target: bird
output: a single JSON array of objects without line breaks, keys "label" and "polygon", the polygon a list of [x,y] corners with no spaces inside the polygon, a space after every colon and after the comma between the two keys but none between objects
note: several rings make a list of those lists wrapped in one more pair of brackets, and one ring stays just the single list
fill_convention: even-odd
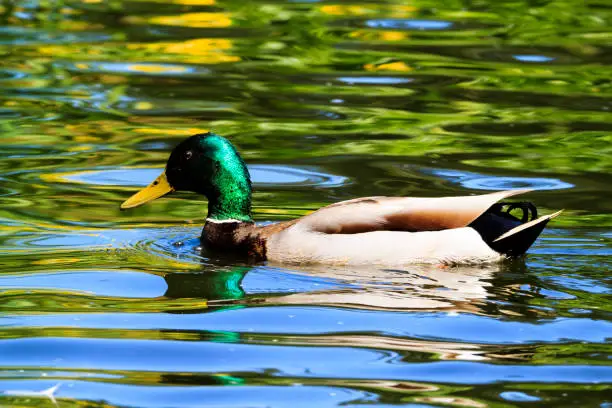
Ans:
[{"label": "bird", "polygon": [[149,185],[133,195],[121,204],[121,210],[136,207],[176,191],[187,191],[205,195],[208,200],[208,212],[200,239],[207,250],[223,252],[244,256],[256,262],[264,261],[283,264],[367,265],[397,266],[415,264],[428,264],[445,265],[490,263],[523,256],[551,219],[559,215],[561,211],[539,217],[535,205],[528,201],[510,202],[502,200],[531,191],[526,189],[501,191],[478,195],[442,197],[397,197],[377,196],[357,198],[328,205],[297,219],[264,225],[254,223],[252,212],[252,186],[247,166],[235,147],[228,139],[211,132],[191,136],[180,142],[171,152],[164,171]]}]

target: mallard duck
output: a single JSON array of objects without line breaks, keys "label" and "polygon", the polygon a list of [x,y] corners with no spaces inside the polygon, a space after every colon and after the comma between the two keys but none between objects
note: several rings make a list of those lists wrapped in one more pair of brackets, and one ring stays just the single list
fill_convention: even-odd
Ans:
[{"label": "mallard duck", "polygon": [[[213,250],[234,251],[256,260],[265,260],[283,263],[319,263],[339,265],[349,264],[400,265],[419,263],[450,264],[491,262],[524,254],[551,219],[561,211],[538,218],[535,206],[529,202],[508,203],[499,201],[531,190],[502,191],[481,195],[433,198],[425,197],[365,197],[334,203],[295,220],[262,226],[255,225],[251,211],[252,192],[250,176],[244,161],[230,141],[211,132],[192,136],[179,143],[171,153],[164,172],[149,185],[129,198],[121,206],[121,210],[135,207],[175,191],[189,191],[205,195],[208,199],[208,213],[201,237],[202,244]],[[521,219],[509,213],[516,209],[523,210]]]}]

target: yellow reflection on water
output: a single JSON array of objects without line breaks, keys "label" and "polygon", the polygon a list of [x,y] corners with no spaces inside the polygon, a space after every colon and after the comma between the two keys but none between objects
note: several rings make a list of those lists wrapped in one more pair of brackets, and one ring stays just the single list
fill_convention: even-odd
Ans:
[{"label": "yellow reflection on water", "polygon": [[325,5],[320,8],[320,11],[324,13],[330,15],[351,16],[358,16],[368,14],[372,12],[372,8],[360,5]]},{"label": "yellow reflection on water", "polygon": [[390,71],[407,72],[412,71],[413,68],[408,65],[402,61],[395,62],[380,64],[373,64],[369,63],[364,65],[364,69],[368,71]]},{"label": "yellow reflection on water", "polygon": [[401,5],[386,6],[374,5],[370,5],[366,6],[362,5],[325,5],[320,7],[321,12],[328,15],[341,16],[360,16],[379,13],[383,11],[394,17],[405,17],[415,12],[418,8],[413,6]]},{"label": "yellow reflection on water", "polygon": [[415,12],[419,10],[419,8],[415,6],[401,5],[394,5],[391,9],[391,16],[396,17],[400,17],[405,16],[409,14],[413,14]]},{"label": "yellow reflection on water", "polygon": [[403,40],[408,38],[408,34],[404,32],[396,31],[385,31],[381,33],[381,40],[386,41],[398,41]]},{"label": "yellow reflection on water", "polygon": [[179,53],[198,56],[201,55],[206,55],[212,51],[227,50],[231,49],[233,45],[231,41],[227,39],[215,39],[201,38],[199,39],[194,39],[178,43],[161,44],[167,52],[174,53]]},{"label": "yellow reflection on water", "polygon": [[187,72],[187,68],[180,66],[171,66],[159,64],[129,64],[128,69],[135,72],[154,73],[177,74]]},{"label": "yellow reflection on water", "polygon": [[[92,143],[99,142],[102,140],[98,137],[87,135],[75,135],[74,137],[74,141],[78,143]],[[67,125],[67,129],[71,127],[71,125]]]},{"label": "yellow reflection on water", "polygon": [[144,101],[139,101],[134,104],[133,107],[136,110],[149,110],[154,108],[154,104],[150,102]]},{"label": "yellow reflection on water", "polygon": [[349,35],[351,38],[355,38],[364,40],[377,41],[387,41],[392,42],[405,40],[409,38],[409,33],[401,31],[380,31],[374,32],[367,30],[358,30],[350,33]]},{"label": "yellow reflection on water", "polygon": [[83,144],[81,145],[71,146],[66,149],[69,152],[83,152],[92,150],[92,146]]},{"label": "yellow reflection on water", "polygon": [[[210,64],[236,62],[241,60],[239,56],[229,55],[225,52],[233,47],[232,41],[227,39],[217,39],[201,38],[178,42],[142,43],[128,43],[118,48],[122,51],[122,58],[127,60],[160,58],[165,61]],[[106,43],[104,44],[89,44],[80,49],[73,44],[67,45],[45,45],[37,48],[37,53],[54,57],[71,58],[78,56],[79,59],[117,57],[117,44]],[[129,68],[137,68],[141,72],[164,72],[175,73],[176,67],[164,67],[155,65],[147,71],[143,71],[142,64],[136,63]],[[90,67],[87,63],[79,62],[75,67],[86,70]],[[118,75],[121,72],[113,72]]]},{"label": "yellow reflection on water", "polygon": [[146,50],[150,52],[170,54],[179,54],[193,58],[182,59],[184,62],[201,63],[210,64],[241,61],[239,57],[220,52],[228,50],[233,47],[232,41],[227,39],[216,39],[200,38],[177,43],[132,44],[128,45],[128,49],[133,50]]},{"label": "yellow reflection on water", "polygon": [[204,133],[208,132],[210,129],[190,127],[192,128],[160,128],[144,127],[142,128],[137,128],[132,130],[133,132],[145,134],[150,135],[178,136],[190,136],[195,134]]},{"label": "yellow reflection on water", "polygon": [[228,27],[232,24],[232,20],[227,13],[222,13],[198,12],[196,13],[186,13],[177,15],[161,16],[155,16],[146,18],[137,16],[131,16],[124,19],[129,23],[142,24],[142,23],[162,25],[187,27],[198,28],[221,28]]},{"label": "yellow reflection on water", "polygon": [[65,258],[54,258],[35,260],[31,262],[34,265],[45,265],[64,264],[77,263],[81,261],[81,258],[67,258],[63,257]]}]

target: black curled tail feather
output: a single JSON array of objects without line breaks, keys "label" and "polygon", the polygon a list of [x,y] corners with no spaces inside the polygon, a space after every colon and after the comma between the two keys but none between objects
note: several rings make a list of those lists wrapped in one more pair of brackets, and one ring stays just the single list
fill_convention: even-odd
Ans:
[{"label": "black curled tail feather", "polygon": [[[537,208],[530,202],[519,202],[513,203],[501,202],[493,205],[489,209],[470,224],[469,226],[475,229],[481,236],[484,241],[494,250],[509,257],[517,257],[523,255],[531,246],[543,230],[548,222],[559,213],[554,214],[537,218]],[[516,209],[522,209],[522,216],[519,218],[509,213]]]}]

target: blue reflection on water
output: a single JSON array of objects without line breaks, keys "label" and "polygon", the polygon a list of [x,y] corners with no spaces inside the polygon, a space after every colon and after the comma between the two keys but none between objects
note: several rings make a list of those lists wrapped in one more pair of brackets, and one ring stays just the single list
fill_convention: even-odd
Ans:
[{"label": "blue reflection on water", "polygon": [[374,20],[370,20],[366,22],[366,26],[373,28],[407,29],[422,30],[442,30],[447,29],[453,26],[452,22],[437,20],[425,20],[403,19],[378,19]]},{"label": "blue reflection on water", "polygon": [[553,190],[573,188],[575,185],[554,178],[534,177],[518,177],[496,176],[488,176],[472,172],[444,169],[423,169],[423,171],[453,182],[457,182],[464,187],[471,189],[490,190],[502,190],[523,189],[527,188],[539,190]]},{"label": "blue reflection on water", "polygon": [[[62,399],[75,399],[83,401],[99,401],[103,395],[104,403],[114,406],[163,407],[203,407],[288,406],[287,401],[291,401],[291,408],[354,406],[351,401],[360,401],[369,405],[377,401],[377,396],[370,392],[341,387],[327,386],[292,385],[284,386],[269,385],[261,386],[243,384],[244,380],[230,375],[214,374],[209,377],[218,385],[171,385],[139,385],[92,381],[91,378],[99,378],[98,373],[85,372],[81,376],[83,380],[73,380],[66,381],[63,375],[56,375],[61,381],[37,380],[10,380],[2,381],[2,389],[20,393],[23,398],[37,399],[41,406],[53,406],[53,402],[40,392],[60,384],[59,388],[53,395],[58,401],[57,406],[62,406]],[[0,391],[0,395],[10,395],[12,394]],[[24,373],[19,373],[19,377],[23,377]],[[241,385],[234,388],[230,385]]]},{"label": "blue reflection on water", "polygon": [[66,67],[71,70],[77,70],[83,72],[95,72],[106,73],[110,72],[119,73],[132,73],[140,75],[165,76],[203,76],[210,75],[212,71],[208,68],[185,64],[152,63],[140,62],[136,63],[130,62],[104,62],[88,61],[77,63],[65,63]]},{"label": "blue reflection on water", "polygon": [[112,296],[142,298],[154,298],[163,295],[166,290],[167,286],[162,277],[153,274],[130,271],[123,271],[111,270],[107,271],[97,270],[85,271],[54,272],[50,273],[44,272],[21,275],[0,275],[0,287],[7,288],[34,289],[56,289],[74,292],[82,292],[94,294],[101,296]]},{"label": "blue reflection on water", "polygon": [[[93,43],[111,40],[111,35],[100,32],[55,32],[25,27],[8,26],[0,27],[0,44],[17,45],[49,44],[60,43]],[[29,19],[28,13],[22,13],[20,18]],[[20,13],[15,13],[18,17]]]},{"label": "blue reflection on water", "polygon": [[529,395],[523,392],[513,391],[508,391],[500,393],[500,397],[504,399],[509,401],[520,402],[533,402],[542,400],[538,397]]},{"label": "blue reflection on water", "polygon": [[531,55],[525,54],[523,55],[513,55],[513,58],[519,61],[524,62],[532,62],[536,63],[545,62],[549,62],[554,60],[557,58],[540,55]]},{"label": "blue reflection on water", "polygon": [[344,289],[357,286],[339,282],[338,280],[331,278],[312,276],[290,273],[284,270],[265,267],[251,268],[242,281],[242,288],[247,293],[284,293],[318,291],[323,290]]},{"label": "blue reflection on water", "polygon": [[380,76],[371,76],[367,77],[364,76],[360,77],[339,77],[338,80],[344,82],[348,84],[375,84],[384,85],[408,83],[412,82],[413,78],[386,77]]},{"label": "blue reflection on water", "polygon": [[[393,351],[359,348],[320,346],[302,346],[247,344],[232,342],[171,341],[159,340],[124,339],[113,341],[107,339],[51,337],[2,340],[0,347],[6,365],[24,367],[52,366],[57,369],[71,368],[82,369],[90,367],[92,357],[97,356],[96,363],[97,370],[118,370],[172,372],[187,372],[207,374],[222,373],[259,372],[272,369],[285,376],[301,378],[392,379],[412,381],[436,381],[460,384],[488,384],[500,381],[517,382],[568,383],[604,383],[612,380],[612,368],[606,366],[588,365],[542,365],[510,364],[504,365],[462,361],[445,361],[414,364],[403,362],[400,355]],[[241,312],[247,309],[229,309],[223,312],[206,314],[212,316],[233,312]]]},{"label": "blue reflection on water", "polygon": [[78,320],[78,326],[85,328],[180,330],[202,330],[244,332],[255,332],[263,334],[281,333],[285,335],[302,334],[312,335],[334,333],[367,333],[381,335],[457,341],[468,343],[473,342],[480,344],[514,344],[540,342],[577,341],[604,343],[608,340],[612,329],[612,323],[602,320],[585,317],[559,318],[537,321],[512,321],[464,313],[453,315],[444,312],[428,313],[422,312],[374,311],[315,306],[283,306],[281,314],[276,306],[245,307],[239,310],[224,310],[218,313],[188,314],[171,315],[163,313],[122,313],[120,320],[114,319],[112,314],[96,313],[76,313],[25,315],[15,315],[8,317],[0,317],[0,324],[34,327],[47,326],[71,326]]}]

